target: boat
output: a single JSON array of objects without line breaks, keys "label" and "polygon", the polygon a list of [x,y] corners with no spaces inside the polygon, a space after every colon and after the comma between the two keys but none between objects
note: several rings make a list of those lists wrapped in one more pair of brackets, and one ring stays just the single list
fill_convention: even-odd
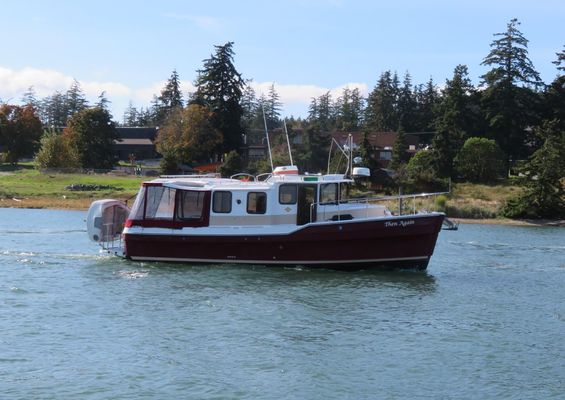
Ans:
[{"label": "boat", "polygon": [[[91,205],[87,218],[87,228],[90,239],[100,244],[106,251],[133,260],[190,263],[297,266],[312,268],[351,269],[397,268],[426,269],[432,255],[444,218],[443,212],[416,211],[416,200],[440,193],[379,197],[354,197],[352,190],[356,177],[368,175],[368,168],[351,168],[352,174],[299,174],[297,166],[276,167],[271,173],[260,176],[240,174],[225,179],[216,174],[198,175],[163,176],[143,183],[131,209],[122,202],[115,200],[98,200]],[[386,206],[395,200],[405,206],[393,212]],[[405,205],[411,200],[415,207],[408,209]]]}]

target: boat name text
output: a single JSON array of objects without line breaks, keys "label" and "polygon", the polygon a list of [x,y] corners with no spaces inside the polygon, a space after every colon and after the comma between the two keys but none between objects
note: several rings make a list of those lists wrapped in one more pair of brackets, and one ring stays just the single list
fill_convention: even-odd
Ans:
[{"label": "boat name text", "polygon": [[413,220],[403,220],[401,221],[389,221],[385,222],[385,228],[394,227],[404,227],[415,224],[415,221]]}]

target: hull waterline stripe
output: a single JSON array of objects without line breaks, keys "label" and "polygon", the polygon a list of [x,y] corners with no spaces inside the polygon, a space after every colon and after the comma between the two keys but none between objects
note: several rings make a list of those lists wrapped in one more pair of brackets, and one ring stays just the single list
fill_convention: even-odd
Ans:
[{"label": "hull waterline stripe", "polygon": [[396,261],[406,261],[427,260],[428,256],[418,257],[392,258],[352,260],[333,260],[319,261],[289,260],[285,261],[279,260],[255,260],[233,259],[205,259],[183,258],[159,257],[139,257],[131,256],[131,259],[135,261],[152,261],[175,262],[215,263],[244,264],[277,264],[286,265],[290,264],[305,265],[339,264],[372,263]]}]

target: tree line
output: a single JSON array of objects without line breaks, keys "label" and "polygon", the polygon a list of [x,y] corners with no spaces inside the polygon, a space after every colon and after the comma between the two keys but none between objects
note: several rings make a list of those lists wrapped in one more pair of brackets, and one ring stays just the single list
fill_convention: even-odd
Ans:
[{"label": "tree line", "polygon": [[[334,100],[329,92],[311,100],[307,117],[287,120],[291,136],[300,129],[304,132],[302,145],[295,157],[302,168],[312,171],[325,169],[328,142],[327,133],[336,130],[366,132],[359,150],[365,162],[377,171],[380,166],[366,136],[370,132],[398,132],[391,165],[396,172],[391,185],[417,186],[425,184],[432,185],[441,177],[481,182],[507,177],[510,171],[521,176],[530,195],[508,206],[507,215],[528,215],[533,207],[523,207],[528,200],[544,206],[543,216],[556,211],[563,213],[563,197],[565,110],[565,49],[556,53],[557,76],[550,84],[543,83],[528,56],[528,41],[519,29],[520,23],[512,18],[504,32],[497,33],[481,65],[489,67],[478,86],[473,85],[466,65],[457,65],[441,89],[431,79],[423,84],[414,84],[408,71],[401,80],[396,72],[384,71],[366,98],[356,89],[347,88]],[[221,161],[227,166],[259,171],[266,168],[265,163],[243,165],[239,152],[248,135],[266,125],[270,130],[281,125],[281,102],[274,85],[258,98],[251,85],[235,68],[233,42],[218,46],[197,72],[194,92],[182,95],[178,73],[174,71],[159,95],[155,95],[149,108],[137,110],[131,103],[124,113],[123,124],[131,126],[160,126],[156,149],[163,155],[162,169],[172,173],[182,164]],[[116,135],[105,95],[101,94],[97,103],[90,106],[76,81],[65,94],[57,92],[38,102],[30,89],[24,96],[24,106],[2,105],[0,111],[0,141],[8,161],[17,162],[18,157],[40,148],[37,158],[48,148],[61,149],[47,154],[60,154],[62,150],[71,154],[61,161],[90,168],[110,165],[111,145]],[[430,132],[433,136],[428,150],[409,159],[405,136],[407,132]],[[52,129],[42,134],[42,127],[68,126],[61,135]]]}]

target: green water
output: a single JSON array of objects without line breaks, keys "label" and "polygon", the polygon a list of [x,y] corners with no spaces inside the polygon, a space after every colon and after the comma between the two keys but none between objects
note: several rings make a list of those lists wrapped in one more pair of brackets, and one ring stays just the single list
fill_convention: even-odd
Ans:
[{"label": "green water", "polygon": [[241,266],[195,266],[130,262],[98,254],[98,248],[86,238],[83,212],[0,209],[0,399],[262,399],[562,399],[565,393],[565,229],[462,225],[458,232],[442,231],[427,272],[345,272]]}]

